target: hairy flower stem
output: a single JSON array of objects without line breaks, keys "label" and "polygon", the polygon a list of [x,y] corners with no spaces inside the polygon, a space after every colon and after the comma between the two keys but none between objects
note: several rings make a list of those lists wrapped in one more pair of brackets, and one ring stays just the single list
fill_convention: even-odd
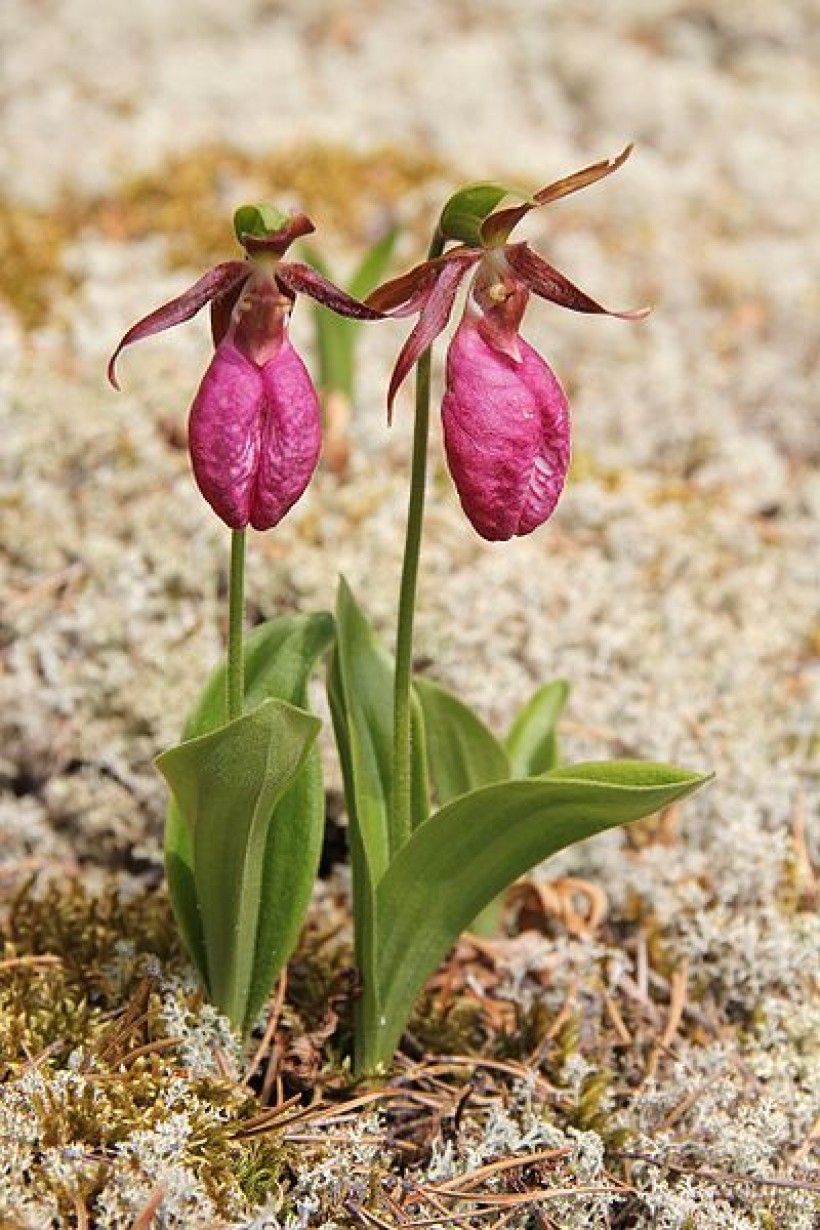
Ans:
[{"label": "hairy flower stem", "polygon": [[[419,359],[416,372],[414,435],[405,545],[399,599],[394,694],[393,783],[389,822],[390,853],[392,857],[410,837],[412,829],[411,810],[411,789],[412,739],[411,716],[412,642],[418,570],[425,496],[429,417],[431,362],[431,347]],[[428,259],[434,259],[442,254],[445,241],[438,227],[429,246]]]},{"label": "hairy flower stem", "polygon": [[244,697],[244,658],[243,643],[245,559],[246,533],[245,529],[233,529],[232,533],[229,587],[229,612],[227,674],[227,711],[228,721],[232,721],[242,716]]}]

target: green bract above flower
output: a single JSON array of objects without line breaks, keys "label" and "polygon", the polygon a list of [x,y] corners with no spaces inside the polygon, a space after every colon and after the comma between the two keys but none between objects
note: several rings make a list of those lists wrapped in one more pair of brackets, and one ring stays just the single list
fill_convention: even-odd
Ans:
[{"label": "green bract above flower", "polygon": [[243,244],[245,236],[252,236],[260,238],[266,238],[277,231],[281,231],[289,222],[288,216],[284,214],[275,206],[267,202],[241,206],[235,212],[233,222],[235,234],[238,241]]},{"label": "green bract above flower", "polygon": [[476,246],[481,246],[481,227],[484,221],[506,197],[513,194],[514,190],[498,183],[490,182],[479,182],[460,189],[447,201],[440,216],[439,229],[445,239]]}]

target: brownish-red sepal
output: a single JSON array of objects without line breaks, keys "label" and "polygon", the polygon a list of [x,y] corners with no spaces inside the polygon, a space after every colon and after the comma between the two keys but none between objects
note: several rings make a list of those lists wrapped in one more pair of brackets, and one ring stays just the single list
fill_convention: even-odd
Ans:
[{"label": "brownish-red sepal", "polygon": [[349,295],[312,267],[299,262],[286,262],[279,265],[275,272],[276,280],[285,293],[297,294],[302,292],[340,315],[362,320],[375,320],[383,318],[383,313]]},{"label": "brownish-red sepal", "polygon": [[420,315],[399,354],[391,376],[388,393],[388,423],[392,422],[392,408],[397,391],[415,364],[447,325],[460,283],[473,264],[481,258],[481,252],[465,250],[457,255],[449,254],[450,259],[440,263],[435,280],[428,294]]},{"label": "brownish-red sepal", "polygon": [[631,154],[634,147],[630,142],[619,155],[612,159],[604,159],[566,177],[560,179],[544,187],[534,194],[534,199],[538,206],[546,204],[582,189],[608,176],[620,168]]},{"label": "brownish-red sepal", "polygon": [[469,252],[474,260],[479,260],[481,253],[462,246],[453,249],[442,256],[426,260],[405,273],[385,283],[372,292],[365,301],[368,305],[393,318],[399,318],[415,314],[423,309],[444,266],[453,261],[462,262]]},{"label": "brownish-red sepal", "polygon": [[123,349],[135,342],[173,327],[190,319],[206,304],[219,296],[224,296],[239,288],[251,272],[251,266],[242,260],[221,263],[210,270],[192,286],[176,298],[163,305],[133,325],[120,340],[108,364],[108,379],[115,389],[119,389],[116,374],[116,362]]},{"label": "brownish-red sepal", "polygon": [[290,216],[283,227],[264,236],[260,236],[244,232],[239,237],[244,248],[250,255],[267,253],[280,258],[296,240],[314,232],[316,227],[305,213],[297,213]]},{"label": "brownish-red sepal", "polygon": [[584,313],[603,314],[630,320],[640,319],[649,314],[649,307],[625,311],[612,311],[604,307],[581,290],[561,273],[533,251],[526,243],[506,245],[504,252],[509,266],[534,294],[571,310]]},{"label": "brownish-red sepal", "polygon": [[535,193],[530,201],[491,214],[484,222],[481,229],[482,240],[490,247],[505,242],[516,225],[532,210],[578,191],[608,176],[621,167],[632,152],[633,146],[631,142],[617,157],[600,161],[551,183]]}]

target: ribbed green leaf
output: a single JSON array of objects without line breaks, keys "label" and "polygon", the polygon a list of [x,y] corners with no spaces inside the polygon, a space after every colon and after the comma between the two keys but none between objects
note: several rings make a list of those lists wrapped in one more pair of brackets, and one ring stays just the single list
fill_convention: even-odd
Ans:
[{"label": "ribbed green leaf", "polygon": [[558,679],[539,688],[518,713],[505,740],[505,746],[510,759],[513,778],[523,778],[540,775],[554,768],[558,760],[556,725],[569,697],[570,685],[566,680]]},{"label": "ribbed green leaf", "polygon": [[[439,685],[428,680],[417,678],[414,685],[422,706],[425,722],[428,768],[433,788],[440,806],[469,791],[496,782],[508,780],[513,774],[504,748],[476,714],[455,696]],[[498,932],[503,912],[503,898],[497,898],[482,910],[469,926],[469,930],[475,935],[492,936]]]},{"label": "ribbed green leaf", "polygon": [[512,775],[506,751],[477,715],[454,695],[437,683],[423,678],[415,678],[414,686],[420,701],[424,718],[429,775],[439,804],[443,805],[460,795],[484,785],[506,780]]},{"label": "ribbed green leaf", "polygon": [[348,714],[337,649],[333,649],[329,662],[327,687],[336,745],[343,777],[348,825],[347,831],[352,883],[352,901],[355,930],[354,935],[356,965],[363,977],[373,978],[373,952],[375,883],[371,866],[371,853],[380,875],[387,863],[386,815],[380,816],[367,844],[365,840],[361,824],[357,821],[355,777]]},{"label": "ribbed green leaf", "polygon": [[[277,806],[265,852],[258,934],[248,1004],[249,1016],[260,1009],[279,971],[295,945],[310,897],[320,854],[324,820],[324,797],[319,750],[312,747],[298,779]],[[245,708],[250,711],[267,699],[279,698],[306,709],[308,676],[332,641],[334,625],[330,613],[283,617],[254,628],[245,639]],[[180,931],[206,985],[210,985],[199,905],[194,881],[192,836],[172,797],[166,814],[165,857],[170,896]],[[220,728],[227,720],[225,662],[214,670],[186,722],[182,739],[188,740]],[[288,880],[282,881],[282,868],[287,868]],[[298,868],[293,857],[300,853]]]},{"label": "ribbed green leaf", "polygon": [[[351,787],[348,798],[349,814],[360,830],[372,880],[376,883],[385,871],[390,856],[388,811],[392,794],[393,750],[393,701],[394,663],[356,602],[344,578],[340,578],[336,612],[335,676],[337,683],[337,707],[343,715],[350,752]],[[429,807],[426,766],[424,756],[424,727],[417,699],[413,707],[413,825],[426,819]]]},{"label": "ribbed green leaf", "polygon": [[539,779],[508,782],[481,788],[446,805],[417,830],[393,860],[376,891],[376,965],[378,1017],[369,1021],[370,1033],[360,1041],[359,1064],[364,1071],[390,1059],[419,990],[471,919],[510,882],[560,849],[609,828],[640,819],[695,790],[706,778],[669,766],[645,762],[625,761],[603,764],[586,764],[558,769]]},{"label": "ribbed green leaf", "polygon": [[[391,856],[389,814],[392,792],[394,663],[359,608],[344,578],[340,578],[336,611],[336,642],[328,678],[329,698],[345,785],[353,890],[356,961],[365,989],[357,1004],[356,1047],[370,1033],[370,1021],[379,1019],[378,1003],[374,997],[379,985],[374,975],[377,931],[374,903],[378,883],[387,870]],[[423,825],[429,811],[423,721],[417,698],[412,713],[412,796],[414,825]]]},{"label": "ribbed green leaf", "polygon": [[[246,1025],[258,934],[266,852],[276,807],[297,777],[320,728],[318,718],[281,700],[267,700],[249,713],[212,732],[176,746],[157,758],[156,764],[166,778],[191,837],[193,881],[199,906],[212,1001],[240,1028]],[[279,867],[278,875],[286,885],[290,878],[302,878],[302,851],[293,850],[290,868]],[[274,909],[289,914],[293,903],[288,899],[267,904]]]}]

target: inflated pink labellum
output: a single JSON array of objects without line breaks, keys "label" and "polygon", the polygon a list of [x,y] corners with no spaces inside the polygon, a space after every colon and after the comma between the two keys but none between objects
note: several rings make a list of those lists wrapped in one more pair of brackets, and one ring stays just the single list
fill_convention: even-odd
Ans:
[{"label": "inflated pink labellum", "polygon": [[269,529],[279,522],[304,492],[317,465],[321,442],[319,402],[308,372],[285,334],[269,360],[261,366],[251,361],[229,336],[220,344],[198,390],[189,415],[189,445],[195,478],[202,494],[220,518],[232,528]]},{"label": "inflated pink labellum", "polygon": [[451,342],[447,358],[446,387],[442,408],[445,445],[449,468],[466,515],[478,533],[486,539],[495,541],[528,534],[546,521],[554,509],[564,485],[570,457],[570,428],[568,402],[559,382],[547,364],[527,342],[519,338],[519,361],[491,346],[482,335],[474,316],[465,317]]},{"label": "inflated pink labellum", "polygon": [[[305,293],[336,313],[361,320],[380,319],[384,313],[344,292],[311,266],[281,259],[293,241],[315,230],[308,216],[296,213],[266,233],[261,223],[276,210],[245,206],[236,213],[235,226],[249,259],[225,262],[213,268],[184,293],[137,322],[123,336],[109,362],[109,378],[116,388],[116,360],[124,347],[190,319],[209,302],[211,307],[211,329],[215,352],[192,405],[189,417],[189,446],[193,470],[200,490],[217,515],[234,530],[248,525],[264,530],[277,524],[303,493],[316,467],[321,442],[318,398],[307,370],[287,338],[288,317],[298,294]],[[250,233],[244,224],[260,224],[260,233]]]}]

